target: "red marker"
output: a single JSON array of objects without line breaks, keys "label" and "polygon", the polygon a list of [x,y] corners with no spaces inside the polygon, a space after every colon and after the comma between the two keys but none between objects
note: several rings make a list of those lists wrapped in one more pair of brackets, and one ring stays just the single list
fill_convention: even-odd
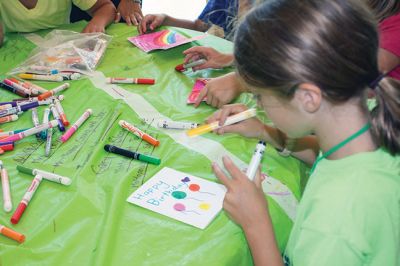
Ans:
[{"label": "red marker", "polygon": [[16,224],[18,223],[21,217],[29,203],[35,192],[39,186],[42,179],[42,175],[36,175],[27,191],[26,192],[18,206],[13,215],[11,218],[11,223]]},{"label": "red marker", "polygon": [[152,85],[155,84],[155,79],[147,78],[106,78],[106,82],[108,83],[115,84],[148,84]]},{"label": "red marker", "polygon": [[179,72],[183,72],[190,68],[198,66],[203,64],[207,62],[205,59],[201,59],[187,64],[181,64],[175,67],[175,70]]}]

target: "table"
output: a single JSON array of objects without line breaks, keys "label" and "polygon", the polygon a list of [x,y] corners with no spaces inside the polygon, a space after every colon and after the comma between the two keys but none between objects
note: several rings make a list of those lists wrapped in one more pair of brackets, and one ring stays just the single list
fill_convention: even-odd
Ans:
[{"label": "table", "polygon": [[[11,213],[0,212],[0,223],[26,234],[26,240],[22,245],[0,235],[0,265],[252,265],[251,255],[242,230],[222,211],[204,231],[125,202],[129,195],[144,182],[165,166],[211,180],[217,181],[211,170],[211,160],[219,159],[224,154],[230,154],[242,168],[250,161],[257,140],[250,140],[234,134],[223,136],[209,134],[193,139],[187,139],[181,131],[162,130],[153,125],[144,124],[140,118],[147,115],[163,116],[179,121],[201,122],[216,110],[204,103],[197,109],[185,104],[196,77],[215,77],[233,70],[207,70],[188,75],[176,72],[173,68],[183,60],[182,51],[196,44],[211,46],[223,52],[232,51],[232,43],[216,37],[209,36],[196,43],[188,44],[165,51],[157,51],[146,54],[130,44],[126,38],[137,34],[136,29],[122,24],[113,24],[106,30],[113,38],[101,63],[93,77],[71,82],[71,86],[64,94],[63,106],[70,121],[74,121],[88,108],[93,108],[94,115],[63,145],[59,140],[53,142],[53,148],[51,157],[44,157],[44,143],[31,136],[16,143],[16,149],[0,157],[9,173],[13,205],[13,212],[34,177],[19,172],[14,168],[17,164],[49,171],[69,177],[73,180],[71,186],[64,186],[47,181],[43,181],[18,225],[10,225]],[[306,167],[296,159],[280,157],[274,149],[268,146],[263,161],[263,171],[272,177],[266,180],[263,187],[268,197],[269,206],[280,249],[284,249],[292,225],[296,204],[302,192],[302,181],[306,175]],[[0,49],[0,75],[4,74],[25,60],[35,45],[49,30],[29,35],[9,34],[3,48]],[[104,144],[111,144],[153,155],[162,159],[162,165],[156,166],[108,153],[103,150]],[[120,118],[138,125],[160,141],[161,145],[156,148],[140,140],[118,126]],[[104,76],[141,77],[156,77],[156,85],[107,85],[104,81]],[[18,121],[1,125],[2,130],[32,127],[31,116],[29,112],[22,115]],[[69,30],[80,31],[85,24],[81,22],[60,27]],[[252,106],[256,106],[250,95],[244,94],[237,100]],[[13,94],[1,89],[0,100],[5,101],[16,98]],[[188,36],[196,36],[198,32],[173,28]],[[37,82],[46,89],[55,87],[55,83]],[[60,132],[55,130],[55,138],[59,139]],[[44,110],[40,107],[39,118]]]}]

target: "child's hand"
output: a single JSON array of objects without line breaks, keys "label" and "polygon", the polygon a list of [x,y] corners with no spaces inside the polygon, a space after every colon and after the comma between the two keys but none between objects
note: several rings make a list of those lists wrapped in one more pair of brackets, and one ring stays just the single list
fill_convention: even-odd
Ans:
[{"label": "child's hand", "polygon": [[223,160],[224,166],[231,177],[230,179],[215,162],[212,167],[215,174],[222,183],[226,186],[227,190],[224,200],[223,206],[225,210],[234,221],[240,225],[245,230],[263,223],[268,217],[267,203],[265,199],[264,194],[261,188],[261,175],[257,174],[253,183],[236,165],[234,165],[230,158],[224,156]]},{"label": "child's hand", "polygon": [[143,15],[141,9],[140,4],[132,1],[133,0],[121,0],[118,6],[117,11],[116,17],[114,22],[116,23],[120,21],[121,17],[123,18],[128,26],[131,26],[132,24],[136,26],[140,23],[143,17]]},{"label": "child's hand", "polygon": [[[255,118],[250,118],[238,123],[222,127],[214,131],[216,133],[221,135],[227,133],[237,133],[249,138],[255,138],[262,139],[264,131],[264,125],[259,119]],[[240,104],[233,104],[229,105],[224,106],[207,119],[207,123],[211,123],[219,120],[219,125],[223,125],[225,122],[227,117],[244,111],[248,109],[246,105]]]},{"label": "child's hand", "polygon": [[165,18],[166,20],[166,15],[164,14],[149,14],[144,17],[138,26],[138,28],[139,34],[143,34],[146,33],[148,27],[152,32],[155,28],[156,28],[162,25],[163,25]]},{"label": "child's hand", "polygon": [[204,58],[208,61],[200,66],[193,67],[193,70],[198,70],[208,68],[222,68],[231,65],[233,61],[233,54],[227,54],[221,53],[214,49],[215,48],[200,46],[196,46],[186,50],[182,53],[186,55],[184,62],[186,63],[200,59]]},{"label": "child's hand", "polygon": [[230,73],[223,76],[215,78],[209,80],[205,86],[200,92],[194,104],[195,107],[198,107],[204,98],[207,97],[207,104],[211,105],[211,106],[219,108],[225,104],[227,104],[232,101],[243,92],[245,91],[241,85],[238,81],[235,73]]},{"label": "child's hand", "polygon": [[100,32],[104,33],[105,31],[105,26],[99,23],[97,23],[95,19],[91,19],[93,20],[89,21],[85,28],[83,29],[82,33],[91,33]]}]

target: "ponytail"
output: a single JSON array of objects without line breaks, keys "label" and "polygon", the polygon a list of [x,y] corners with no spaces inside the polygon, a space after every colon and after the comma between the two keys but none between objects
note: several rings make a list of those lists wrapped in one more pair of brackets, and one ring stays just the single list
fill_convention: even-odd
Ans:
[{"label": "ponytail", "polygon": [[384,77],[377,85],[374,90],[377,104],[375,108],[371,111],[371,130],[378,144],[388,150],[393,155],[400,153],[400,83],[392,78]]}]

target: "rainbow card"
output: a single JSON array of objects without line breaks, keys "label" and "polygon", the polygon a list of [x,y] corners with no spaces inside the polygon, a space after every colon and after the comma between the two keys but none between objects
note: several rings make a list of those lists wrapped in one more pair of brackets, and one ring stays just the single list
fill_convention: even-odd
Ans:
[{"label": "rainbow card", "polygon": [[[187,100],[187,104],[194,104],[201,91],[205,86],[207,82],[210,79],[200,78],[196,79],[196,80],[191,92],[188,97]],[[207,99],[207,97],[206,97],[201,101],[206,101]]]},{"label": "rainbow card", "polygon": [[164,167],[155,175],[128,197],[127,201],[134,204],[196,227],[202,229],[206,228],[209,224],[221,210],[226,190],[225,186],[166,167]]},{"label": "rainbow card", "polygon": [[162,49],[160,50],[165,50],[184,44],[197,40],[204,38],[207,35],[201,35],[191,38],[187,38],[177,32],[173,31],[166,29],[168,30],[164,30],[152,33],[140,35],[139,36],[129,37],[128,40],[140,49],[147,53],[153,50]]}]

